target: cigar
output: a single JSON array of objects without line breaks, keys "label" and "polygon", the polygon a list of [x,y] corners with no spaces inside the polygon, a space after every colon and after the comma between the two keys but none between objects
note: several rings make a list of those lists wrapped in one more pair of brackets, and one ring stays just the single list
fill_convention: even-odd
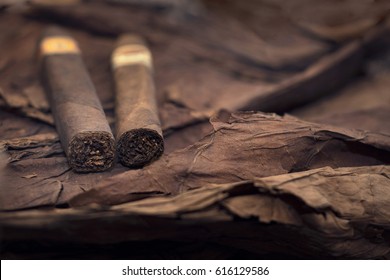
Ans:
[{"label": "cigar", "polygon": [[151,54],[144,41],[139,36],[126,34],[122,36],[118,39],[117,45],[112,55],[112,65],[116,88],[116,129],[117,153],[119,161],[124,165],[130,167],[141,167],[159,158],[163,152],[164,148],[161,126],[156,103]]},{"label": "cigar", "polygon": [[44,33],[40,43],[41,67],[43,82],[46,88],[56,128],[58,132],[62,146],[67,156],[70,167],[79,172],[96,172],[106,170],[112,166],[115,158],[115,141],[93,84],[82,60],[81,53],[76,41],[60,28],[50,26]]}]

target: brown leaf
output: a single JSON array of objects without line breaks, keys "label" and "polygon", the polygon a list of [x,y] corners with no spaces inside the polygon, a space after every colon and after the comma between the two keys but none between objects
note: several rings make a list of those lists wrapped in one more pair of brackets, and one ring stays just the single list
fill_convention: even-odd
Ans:
[{"label": "brown leaf", "polygon": [[28,179],[33,178],[37,176],[38,175],[34,173],[32,174],[22,176],[22,178],[27,178]]},{"label": "brown leaf", "polygon": [[318,37],[337,42],[340,42],[360,37],[368,30],[383,20],[389,14],[390,6],[387,1],[358,1],[350,0],[339,2],[335,6],[335,2],[331,0],[318,1],[313,5],[305,5],[306,0],[296,0],[286,4],[284,1],[271,1],[281,9],[300,27]]},{"label": "brown leaf", "polygon": [[[95,206],[78,209],[33,210],[1,213],[0,218],[5,240],[18,240],[26,238],[25,231],[29,230],[29,240],[40,239],[44,236],[49,240],[95,243],[104,244],[128,241],[141,241],[157,239],[165,241],[178,240],[208,241],[253,252],[291,252],[300,257],[331,258],[381,258],[390,252],[388,233],[390,229],[390,198],[387,190],[390,186],[389,174],[390,170],[388,166],[371,166],[333,169],[329,167],[294,173],[243,181],[231,184],[206,184],[201,188],[189,191],[174,197],[155,197],[102,209]],[[99,230],[99,234],[91,235],[91,230]]]},{"label": "brown leaf", "polygon": [[221,120],[216,117],[211,120],[215,132],[195,144],[186,148],[164,156],[157,162],[140,170],[131,170],[112,177],[99,184],[96,188],[77,197],[72,200],[72,205],[81,205],[90,203],[109,204],[116,204],[125,202],[130,199],[134,193],[168,193],[175,194],[210,183],[228,183],[262,177],[327,166],[337,167],[346,166],[374,165],[388,162],[389,136],[361,131],[342,129],[305,122],[288,116],[283,118],[272,114],[254,113],[236,113]]},{"label": "brown leaf", "polygon": [[4,140],[0,141],[0,146],[4,146],[8,149],[15,149],[15,150],[28,148],[32,148],[45,146],[50,145],[59,141],[59,139],[58,134],[53,132],[54,133],[50,133],[38,134],[26,137],[17,138]]},{"label": "brown leaf", "polygon": [[[279,26],[270,21],[254,33],[245,25],[256,26],[253,22],[242,24],[237,21],[231,12],[221,14],[214,9],[210,15],[202,15],[197,22],[186,20],[179,25],[172,24],[169,16],[159,14],[155,11],[133,6],[122,7],[99,4],[84,4],[79,6],[69,7],[37,7],[34,11],[40,16],[45,16],[52,20],[62,19],[88,31],[114,35],[134,31],[134,26],[138,26],[137,32],[149,39],[154,59],[158,96],[163,127],[169,132],[201,121],[205,121],[214,113],[221,109],[235,110],[248,109],[282,112],[330,93],[344,84],[359,71],[362,61],[362,56],[368,44],[374,42],[386,33],[382,25],[368,34],[364,34],[364,40],[357,40],[336,48],[332,52],[321,42],[308,37],[300,31],[282,14],[283,24]],[[52,124],[52,116],[45,111],[37,85],[39,80],[32,59],[35,58],[31,50],[22,49],[9,55],[11,59],[19,59],[21,63],[5,68],[4,85],[3,95],[10,96],[14,94],[10,81],[18,85],[17,93],[29,104],[18,109],[19,113]],[[77,39],[83,52],[83,56],[104,107],[111,110],[113,105],[112,76],[108,58],[113,48],[113,38],[102,38],[79,31],[72,31],[72,35]],[[22,38],[24,45],[34,45],[38,39],[42,25],[34,21],[7,15],[4,21],[32,26],[27,36],[12,38],[7,45],[20,47]],[[289,45],[281,39],[270,39],[270,34],[278,34],[278,30],[287,34]],[[274,20],[279,19],[280,10],[264,5],[265,9],[270,11]],[[18,77],[21,67],[28,83]],[[303,62],[304,66],[293,68],[299,62]],[[199,25],[208,24],[207,28],[199,29]],[[309,46],[314,46],[310,52],[305,48]],[[8,110],[16,106],[4,105]],[[228,42],[220,37],[231,38]],[[262,53],[264,46],[268,50]],[[129,21],[128,13],[132,15]]]}]

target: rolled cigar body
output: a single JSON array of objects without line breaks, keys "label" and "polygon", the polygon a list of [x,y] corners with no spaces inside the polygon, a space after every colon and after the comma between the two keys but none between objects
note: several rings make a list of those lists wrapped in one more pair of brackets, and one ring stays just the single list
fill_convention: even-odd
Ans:
[{"label": "rolled cigar body", "polygon": [[117,46],[112,55],[112,66],[114,73],[116,88],[116,130],[117,152],[119,161],[124,165],[130,167],[141,167],[151,162],[160,157],[164,150],[164,146],[161,127],[156,102],[151,55],[143,40],[139,37],[134,35],[122,35],[118,41]]},{"label": "rolled cigar body", "polygon": [[79,49],[75,40],[62,30],[56,27],[50,27],[44,33],[40,43],[42,76],[46,88],[55,122],[56,128],[59,134],[61,143],[68,158],[69,165],[77,172],[91,172],[104,171],[112,166],[115,158],[115,141],[92,82],[83,63]]}]

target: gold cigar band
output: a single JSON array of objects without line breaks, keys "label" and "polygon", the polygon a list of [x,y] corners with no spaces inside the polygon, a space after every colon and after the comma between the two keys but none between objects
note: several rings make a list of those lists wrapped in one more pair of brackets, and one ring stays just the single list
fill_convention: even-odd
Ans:
[{"label": "gold cigar band", "polygon": [[112,55],[112,65],[113,69],[123,66],[138,64],[142,64],[151,69],[152,69],[152,59],[151,54],[147,47],[139,44],[134,44],[130,45],[124,45],[119,47],[115,49]]},{"label": "gold cigar band", "polygon": [[40,46],[41,50],[41,55],[65,54],[80,53],[80,50],[75,40],[69,37],[65,36],[54,36],[43,39]]}]

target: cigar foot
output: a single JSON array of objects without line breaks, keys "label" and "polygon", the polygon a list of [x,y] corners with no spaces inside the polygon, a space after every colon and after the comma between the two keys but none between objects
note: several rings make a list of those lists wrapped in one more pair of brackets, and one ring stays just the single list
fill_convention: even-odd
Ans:
[{"label": "cigar foot", "polygon": [[155,160],[161,156],[164,150],[163,138],[155,131],[150,129],[133,129],[125,133],[119,138],[117,146],[118,157],[120,162],[124,165],[128,167],[141,167]]},{"label": "cigar foot", "polygon": [[115,141],[110,133],[103,131],[98,131],[96,132],[84,132],[76,134],[71,141],[68,150],[69,164],[76,172],[93,172],[108,170],[113,164],[115,156]]}]

